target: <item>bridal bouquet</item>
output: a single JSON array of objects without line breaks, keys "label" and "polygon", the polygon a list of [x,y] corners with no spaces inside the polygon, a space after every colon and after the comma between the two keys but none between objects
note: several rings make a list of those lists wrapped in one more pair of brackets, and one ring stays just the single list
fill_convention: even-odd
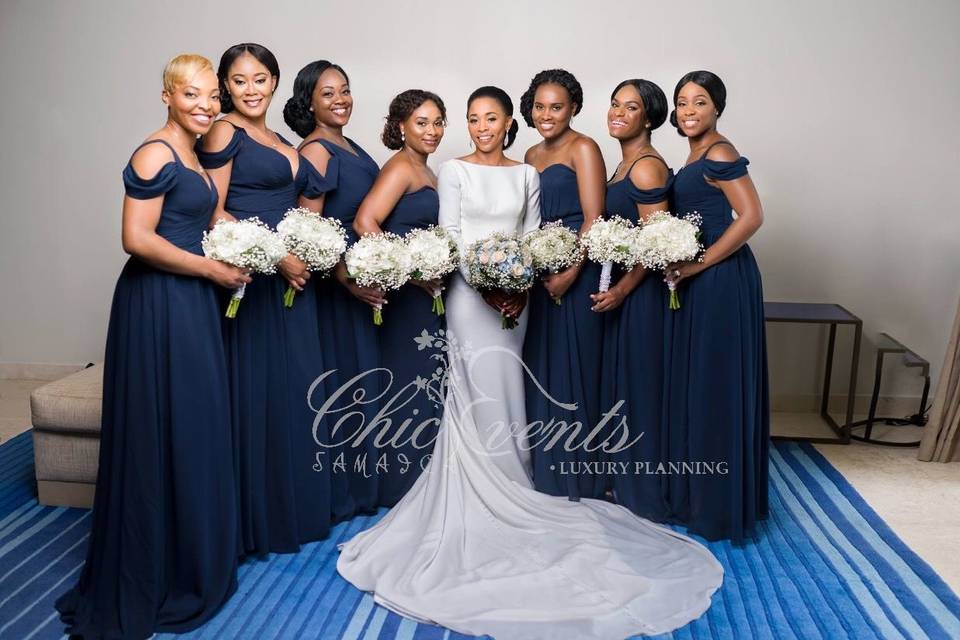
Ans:
[{"label": "bridal bouquet", "polygon": [[[348,275],[360,285],[378,288],[385,291],[399,288],[409,280],[410,275],[414,268],[407,245],[401,237],[391,233],[377,233],[364,236],[346,251],[345,259]],[[383,325],[382,309],[379,305],[373,308],[373,319],[376,326]]]},{"label": "bridal bouquet", "polygon": [[[479,291],[499,290],[513,293],[526,291],[532,286],[534,273],[532,255],[526,244],[515,234],[496,233],[486,238],[475,242],[467,247],[462,257],[462,261],[468,270],[468,283],[475,289]],[[516,318],[501,314],[501,326],[505,329],[513,329],[517,324]]]},{"label": "bridal bouquet", "polygon": [[[577,234],[565,226],[559,221],[554,221],[546,224],[529,235],[523,240],[532,254],[534,271],[540,272],[557,273],[579,262],[583,258]],[[556,304],[561,304],[561,298],[556,298]]]},{"label": "bridal bouquet", "polygon": [[[234,221],[219,220],[213,228],[205,232],[202,241],[202,249],[207,257],[256,273],[269,274],[276,273],[276,264],[288,254],[287,250],[281,237],[255,216],[247,219]],[[225,316],[234,319],[245,292],[245,284],[233,292]]]},{"label": "bridal bouquet", "polygon": [[[308,271],[328,273],[339,261],[346,248],[346,234],[339,220],[322,216],[305,208],[293,208],[286,212],[283,219],[277,224],[277,229],[288,251],[307,264]],[[291,285],[284,294],[284,306],[288,308],[292,307],[296,291]]]},{"label": "bridal bouquet", "polygon": [[[697,259],[701,261],[703,247],[699,240],[701,219],[696,212],[680,218],[676,217],[665,211],[658,211],[649,216],[637,233],[640,247],[639,261],[646,269],[663,270],[670,264]],[[674,311],[680,308],[679,300],[675,283],[667,282],[670,291],[669,308]]]},{"label": "bridal bouquet", "polygon": [[[424,229],[414,229],[404,237],[414,270],[411,274],[412,278],[425,281],[442,279],[457,269],[459,262],[459,253],[456,243],[451,235],[442,227],[432,225]],[[437,315],[443,315],[445,311],[440,289],[435,289],[433,293],[433,304],[432,311]]]},{"label": "bridal bouquet", "polygon": [[633,223],[619,216],[615,216],[608,219],[597,219],[583,236],[581,240],[590,259],[603,265],[599,286],[599,291],[603,292],[609,289],[613,262],[617,263],[628,269],[636,265],[639,260],[638,256],[639,250],[637,234],[638,230]]}]

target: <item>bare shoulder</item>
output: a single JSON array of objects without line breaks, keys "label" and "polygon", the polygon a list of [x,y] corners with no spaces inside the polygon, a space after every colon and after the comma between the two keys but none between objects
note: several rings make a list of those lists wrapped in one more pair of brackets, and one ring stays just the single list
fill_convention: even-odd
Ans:
[{"label": "bare shoulder", "polygon": [[571,152],[573,156],[596,155],[601,155],[600,148],[597,142],[592,138],[583,134],[578,133],[576,137],[571,141],[570,146]]},{"label": "bare shoulder", "polygon": [[536,164],[537,158],[541,152],[543,143],[538,143],[528,148],[524,155],[524,163],[531,164],[531,165]]},{"label": "bare shoulder", "polygon": [[715,144],[708,152],[705,157],[710,160],[717,161],[731,162],[741,158],[737,150],[729,140],[723,138],[722,142],[725,144]]},{"label": "bare shoulder", "polygon": [[668,169],[664,161],[658,156],[649,156],[640,159],[635,163],[630,172],[630,181],[638,188],[644,190],[659,188],[666,184],[668,176]]},{"label": "bare shoulder", "polygon": [[378,179],[386,182],[411,181],[415,174],[415,169],[410,158],[402,152],[398,152],[391,156],[383,166],[379,172]]},{"label": "bare shoulder", "polygon": [[164,139],[158,136],[152,136],[132,155],[131,164],[138,177],[149,180],[156,176],[165,165],[175,161],[173,153],[167,145],[159,142]]},{"label": "bare shoulder", "polygon": [[317,168],[325,168],[331,156],[330,152],[326,148],[323,144],[319,143],[320,137],[315,137],[306,139],[302,142],[298,150],[301,155]]},{"label": "bare shoulder", "polygon": [[213,124],[207,134],[202,137],[202,145],[204,150],[210,152],[215,152],[222,151],[229,143],[233,137],[236,130],[236,125],[226,118],[221,118]]}]

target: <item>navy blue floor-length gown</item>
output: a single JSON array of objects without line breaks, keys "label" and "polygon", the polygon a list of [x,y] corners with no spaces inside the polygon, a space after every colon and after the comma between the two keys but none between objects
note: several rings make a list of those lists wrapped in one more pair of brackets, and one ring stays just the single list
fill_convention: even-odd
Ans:
[{"label": "navy blue floor-length gown", "polygon": [[[283,295],[289,284],[278,275],[253,275],[235,318],[224,320],[229,365],[240,501],[242,553],[297,552],[299,544],[327,537],[332,519],[331,478],[326,468],[315,470],[320,446],[314,440],[313,427],[316,414],[313,408],[324,400],[323,386],[308,400],[308,389],[326,369],[319,337],[316,294],[312,286],[297,294],[292,308],[283,307]],[[295,206],[306,181],[306,163],[301,157],[296,175],[286,155],[257,141],[235,126],[232,138],[221,152],[197,152],[203,166],[214,169],[232,161],[229,188],[225,202],[226,211],[240,220],[255,216],[274,229],[287,210]]]},{"label": "navy blue floor-length gown", "polygon": [[[226,361],[222,338],[217,286],[207,279],[166,272],[132,256],[123,268],[114,292],[105,353],[99,467],[87,560],[77,584],[57,600],[56,606],[70,633],[87,638],[145,638],[156,632],[187,632],[211,618],[236,589],[237,510]],[[140,178],[129,163],[122,174],[128,197],[143,200],[164,197],[156,233],[183,250],[202,255],[200,241],[217,203],[216,188],[201,175],[183,165],[174,150],[174,158],[151,179]]]},{"label": "navy blue floor-length gown", "polygon": [[[334,502],[335,520],[342,520],[359,513],[372,512],[381,504],[377,464],[382,452],[375,447],[376,435],[383,424],[378,423],[378,414],[388,377],[380,366],[380,335],[373,321],[371,307],[355,297],[334,278],[330,277],[315,283],[319,307],[320,333],[328,367],[337,370],[326,385],[334,396],[327,412],[332,426],[326,463],[332,468],[336,488]],[[306,144],[320,144],[331,154],[323,176],[310,165],[305,196],[314,197],[324,194],[323,216],[339,219],[347,232],[349,245],[358,239],[352,225],[358,209],[379,174],[379,167],[367,153],[352,141],[348,150],[326,140],[316,139]],[[390,321],[391,307],[387,305],[383,311],[385,323]]]},{"label": "navy blue floor-length gown", "polygon": [[[663,376],[666,348],[664,330],[668,299],[661,272],[649,272],[624,300],[620,307],[606,314],[602,383],[605,410],[623,401],[617,413],[625,420],[625,425],[612,421],[608,430],[610,451],[606,452],[606,460],[617,464],[609,475],[609,485],[617,502],[644,518],[660,522],[667,517],[662,476],[655,473],[658,463],[663,460],[665,445],[663,434],[664,383]],[[672,170],[664,187],[646,190],[638,189],[630,179],[631,166],[624,179],[607,185],[606,208],[609,215],[618,215],[635,223],[639,222],[637,205],[654,204],[668,200],[673,181]]]},{"label": "navy blue floor-length gown", "polygon": [[[669,475],[668,501],[674,518],[707,539],[730,539],[737,543],[753,535],[756,522],[767,515],[769,408],[763,301],[760,272],[750,247],[745,244],[725,260],[680,283],[678,290],[681,309],[670,313],[670,356],[667,365],[669,462],[688,463],[688,472]],[[731,162],[708,160],[705,154],[679,171],[674,183],[672,212],[680,216],[697,211],[702,218],[702,243],[709,248],[733,221],[731,205],[720,189],[705,180],[733,180],[746,175],[748,160],[743,157]]]},{"label": "navy blue floor-length gown", "polygon": [[[541,492],[573,499],[602,497],[606,480],[604,476],[582,463],[594,464],[602,458],[596,448],[600,443],[600,437],[588,438],[589,434],[598,426],[602,417],[600,367],[603,344],[603,316],[591,310],[593,304],[590,295],[598,291],[600,266],[586,260],[578,277],[564,295],[560,306],[555,303],[542,283],[537,282],[530,292],[529,322],[522,355],[530,370],[526,383],[527,424],[531,426],[530,444],[535,487]],[[566,164],[549,165],[541,174],[541,222],[558,221],[578,233],[584,219],[578,192],[576,173]],[[550,395],[561,403],[577,403],[575,410],[565,409],[551,402],[530,378],[534,376]]]},{"label": "navy blue floor-length gown", "polygon": [[[439,427],[443,399],[436,375],[441,363],[431,357],[432,350],[423,348],[415,339],[423,335],[436,336],[444,326],[443,317],[432,312],[432,298],[423,288],[408,283],[396,291],[389,292],[384,324],[379,327],[382,366],[390,371],[393,377],[392,387],[384,398],[398,408],[391,410],[390,443],[383,450],[388,456],[389,467],[379,475],[382,504],[393,505],[405,494],[428,462]],[[382,230],[402,236],[415,229],[425,228],[438,223],[439,201],[437,191],[428,185],[403,195],[381,226]]]}]

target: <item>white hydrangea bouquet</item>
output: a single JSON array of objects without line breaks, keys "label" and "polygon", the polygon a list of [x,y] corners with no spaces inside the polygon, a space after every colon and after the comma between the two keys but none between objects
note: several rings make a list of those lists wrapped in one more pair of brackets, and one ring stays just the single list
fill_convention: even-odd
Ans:
[{"label": "white hydrangea bouquet", "polygon": [[[414,269],[410,276],[415,279],[426,281],[442,279],[457,269],[459,264],[459,252],[456,243],[451,235],[442,227],[432,225],[423,229],[414,229],[405,236],[405,241]],[[435,289],[433,293],[433,303],[432,312],[439,316],[445,314],[445,309],[441,293],[443,289]]]},{"label": "white hydrangea bouquet", "polygon": [[601,264],[602,268],[599,286],[599,291],[603,292],[609,290],[613,262],[617,263],[627,269],[633,268],[639,261],[639,248],[637,238],[638,229],[632,222],[619,216],[596,220],[582,237],[581,242],[586,249],[589,259]]},{"label": "white hydrangea bouquet", "polygon": [[[542,272],[557,273],[580,262],[582,258],[582,251],[577,234],[568,228],[560,221],[554,221],[544,225],[527,236],[524,241],[531,253],[535,272]],[[561,298],[555,298],[556,304],[561,304]]]},{"label": "white hydrangea bouquet", "polygon": [[[468,284],[478,291],[500,290],[513,293],[527,291],[532,286],[534,273],[532,255],[526,244],[515,234],[494,233],[490,236],[470,244],[465,250],[461,258],[468,271]],[[514,329],[517,325],[517,319],[501,313],[501,325],[503,329]]]},{"label": "white hydrangea bouquet", "polygon": [[[277,263],[289,253],[281,237],[268,226],[256,217],[246,219],[233,221],[219,220],[212,229],[205,231],[202,241],[202,249],[207,257],[256,273],[267,274],[276,274]],[[234,291],[225,314],[227,318],[235,318],[246,288],[245,284]]]},{"label": "white hydrangea bouquet", "polygon": [[[695,212],[681,218],[664,211],[657,211],[650,215],[639,229],[638,238],[640,247],[639,261],[646,269],[665,271],[668,265],[678,262],[697,260],[702,261],[703,246],[700,241],[700,234],[701,217]],[[680,308],[679,299],[674,282],[667,282],[670,291],[669,308],[674,311]]]},{"label": "white hydrangea bouquet", "polygon": [[[306,264],[309,271],[327,273],[335,267],[346,248],[346,234],[339,220],[323,216],[306,208],[294,208],[287,211],[277,226],[277,231],[283,240],[288,252],[296,256]],[[296,293],[293,287],[289,286],[284,295],[284,306],[288,308],[292,307]]]},{"label": "white hydrangea bouquet", "polygon": [[[375,287],[385,291],[398,289],[406,283],[414,269],[406,243],[401,237],[391,233],[377,233],[364,235],[346,251],[345,259],[348,276],[362,286]],[[383,324],[382,306],[373,307],[373,320],[376,327]]]}]

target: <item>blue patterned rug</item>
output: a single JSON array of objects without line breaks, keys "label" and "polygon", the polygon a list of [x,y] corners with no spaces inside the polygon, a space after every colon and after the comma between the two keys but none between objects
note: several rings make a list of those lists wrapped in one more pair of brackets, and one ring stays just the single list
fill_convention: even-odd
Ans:
[{"label": "blue patterned rug", "polygon": [[[929,566],[905,546],[832,466],[809,445],[777,442],[771,449],[771,518],[763,525],[761,542],[738,548],[723,542],[708,545],[726,569],[725,581],[706,616],[662,638],[709,640],[760,638],[774,639],[960,638],[960,600]],[[467,637],[437,627],[411,622],[383,609],[335,574],[336,544],[371,525],[379,516],[359,517],[336,527],[328,540],[305,546],[301,553],[247,561],[241,566],[239,591],[219,615],[202,628],[181,638],[237,639],[321,638],[426,640]],[[39,506],[34,492],[32,440],[28,432],[0,446],[0,639],[63,638],[62,627],[54,613],[53,600],[75,580],[83,562],[90,520],[89,511]]]}]

